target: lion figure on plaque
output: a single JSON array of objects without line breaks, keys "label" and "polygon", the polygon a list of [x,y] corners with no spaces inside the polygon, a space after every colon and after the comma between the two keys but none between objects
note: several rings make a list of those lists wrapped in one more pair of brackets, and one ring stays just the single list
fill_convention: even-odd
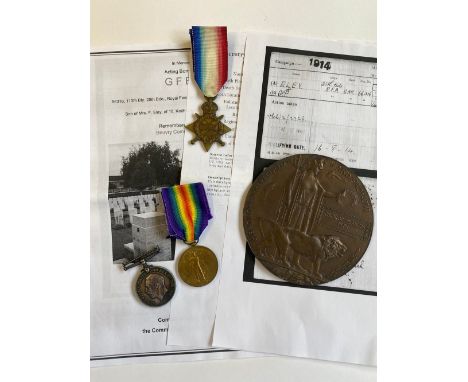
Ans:
[{"label": "lion figure on plaque", "polygon": [[[265,258],[278,265],[286,267],[297,272],[304,273],[312,277],[317,280],[322,280],[323,276],[320,272],[321,264],[334,258],[342,257],[347,252],[347,246],[335,235],[311,235],[291,229],[281,229],[279,225],[272,221],[264,219],[259,219],[261,228],[263,233],[263,249],[262,253]],[[262,229],[265,225],[269,225],[268,229]],[[270,233],[265,235],[266,231]]]}]

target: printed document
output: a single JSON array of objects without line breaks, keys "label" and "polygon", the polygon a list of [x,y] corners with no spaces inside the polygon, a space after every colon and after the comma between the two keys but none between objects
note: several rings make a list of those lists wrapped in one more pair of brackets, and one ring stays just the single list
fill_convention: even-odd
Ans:
[{"label": "printed document", "polygon": [[174,257],[175,242],[168,239],[159,188],[178,183],[184,144],[186,102],[190,65],[190,49],[163,49],[99,52],[91,54],[92,81],[91,86],[91,249],[91,360],[93,365],[135,362],[212,359],[238,356],[241,352],[204,346],[167,346],[167,336],[170,319],[171,303],[182,297],[183,290],[179,290],[180,282],[177,283],[175,294],[171,302],[160,307],[148,307],[140,301],[134,289],[140,266],[124,272],[121,265],[159,246],[162,250],[149,261],[151,265],[162,266],[176,276]]},{"label": "printed document", "polygon": [[322,154],[336,159],[352,169],[367,188],[376,214],[376,123],[377,101],[377,63],[375,46],[369,44],[312,40],[252,33],[247,35],[228,211],[213,345],[251,351],[371,365],[376,364],[376,226],[369,247],[360,262],[347,274],[329,283],[312,287],[296,287],[286,283],[269,272],[248,250],[242,224],[242,214],[245,197],[253,180],[264,168],[278,160],[297,153]]},{"label": "printed document", "polygon": [[[220,138],[226,143],[223,147],[216,143],[212,146],[209,152],[205,152],[200,142],[191,145],[189,141],[194,137],[190,131],[185,132],[181,183],[202,182],[205,186],[213,217],[200,237],[199,244],[210,248],[217,256],[220,270],[225,235],[226,215],[229,196],[231,172],[238,107],[241,84],[241,76],[244,57],[245,35],[230,33],[228,37],[228,79],[215,100],[218,107],[217,116],[224,115],[222,122],[233,130]],[[219,271],[217,277],[208,285],[198,288],[187,285],[179,278],[180,297],[174,300],[171,309],[171,319],[169,327],[168,344],[177,345],[207,346],[211,344],[218,295]],[[194,121],[194,113],[201,114],[200,107],[204,101],[204,97],[190,74],[191,79],[188,87],[186,125]],[[179,240],[176,245],[176,262],[178,256],[188,247]]]}]

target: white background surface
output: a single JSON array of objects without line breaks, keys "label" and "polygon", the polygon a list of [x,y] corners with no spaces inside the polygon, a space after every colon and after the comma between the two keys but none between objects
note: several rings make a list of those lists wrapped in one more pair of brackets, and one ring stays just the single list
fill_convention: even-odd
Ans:
[{"label": "white background surface", "polygon": [[[359,40],[376,41],[376,1],[362,0],[357,1],[339,0],[298,0],[294,1],[274,0],[255,1],[251,0],[225,1],[214,0],[202,1],[121,0],[117,2],[110,0],[91,0],[91,49],[101,51],[118,46],[178,43],[189,45],[188,29],[193,25],[228,25],[228,30],[240,31],[245,29],[329,39]],[[220,381],[334,381],[361,382],[376,380],[376,368],[311,360],[280,357],[252,360],[219,361],[167,364],[153,364],[118,366],[91,369],[92,382],[121,381],[133,380],[142,382],[155,380],[203,382]]]},{"label": "white background surface", "polygon": [[[378,161],[379,180],[378,347],[379,381],[462,381],[466,379],[466,345],[468,341],[466,281],[468,269],[466,218],[468,214],[466,166],[467,162],[466,93],[468,78],[463,71],[468,58],[466,46],[467,4],[456,0],[413,2],[394,0],[379,3],[379,66]],[[89,178],[89,100],[89,2],[65,2],[61,0],[3,1],[0,26],[2,37],[2,89],[0,93],[2,148],[0,152],[3,185],[0,189],[2,248],[2,273],[0,278],[2,343],[0,381],[18,381],[83,382],[89,379]],[[297,366],[295,360],[266,362],[254,360],[253,368],[244,361],[230,363],[224,368],[223,363],[134,367],[92,371],[94,381],[107,380],[94,375],[108,373],[116,381],[232,380],[247,381],[275,380],[300,381],[366,381],[365,375],[355,376],[347,369],[338,373],[339,365],[325,366],[330,373],[325,376],[317,370],[322,362],[305,361],[311,368]],[[365,19],[358,8],[337,13],[329,8],[315,16],[313,12],[304,15],[288,3],[288,8],[280,13],[295,23],[291,17],[314,20],[324,28],[313,31],[316,37],[331,30],[343,32],[343,26],[334,24],[343,21],[356,37],[363,37]],[[141,38],[139,20],[159,20],[157,14],[145,14],[144,2],[135,0],[135,10],[120,11],[121,17],[112,19],[114,0],[105,10],[109,34],[120,34],[130,19]],[[174,32],[180,1],[172,18],[164,23]],[[194,15],[193,23],[205,22],[201,15]],[[324,0],[328,8],[336,3]],[[153,32],[145,38],[157,38]]]},{"label": "white background surface", "polygon": [[102,50],[109,46],[133,44],[150,44],[170,42],[189,44],[188,29],[193,25],[227,25],[229,30],[238,31],[247,29],[331,39],[347,39],[376,41],[376,0],[370,0],[249,0],[233,0],[229,1],[209,0],[179,0],[175,1],[161,0],[91,0],[91,45],[93,49]]}]

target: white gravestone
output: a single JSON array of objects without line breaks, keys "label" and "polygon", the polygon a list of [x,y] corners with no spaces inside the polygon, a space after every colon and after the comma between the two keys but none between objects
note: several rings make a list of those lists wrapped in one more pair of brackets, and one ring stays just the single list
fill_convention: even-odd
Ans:
[{"label": "white gravestone", "polygon": [[124,217],[123,212],[119,207],[115,207],[114,209],[114,213],[115,223],[119,225],[124,225]]},{"label": "white gravestone", "polygon": [[148,212],[141,214],[133,215],[132,231],[133,243],[135,257],[153,250],[157,245],[161,249],[160,254],[156,255],[154,259],[161,260],[171,260],[171,250],[170,239],[167,238],[168,233],[165,215],[164,213],[156,212]]},{"label": "white gravestone", "polygon": [[162,199],[161,193],[155,194],[156,204],[155,210],[158,212],[165,213],[164,205]]}]

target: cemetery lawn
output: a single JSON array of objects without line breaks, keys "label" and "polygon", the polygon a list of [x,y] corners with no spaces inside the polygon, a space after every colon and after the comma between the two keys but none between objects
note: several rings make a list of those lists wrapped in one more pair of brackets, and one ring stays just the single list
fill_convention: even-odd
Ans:
[{"label": "cemetery lawn", "polygon": [[132,227],[128,228],[116,229],[111,229],[112,233],[113,260],[114,261],[124,258],[127,251],[124,247],[124,243],[125,244],[132,242]]}]

